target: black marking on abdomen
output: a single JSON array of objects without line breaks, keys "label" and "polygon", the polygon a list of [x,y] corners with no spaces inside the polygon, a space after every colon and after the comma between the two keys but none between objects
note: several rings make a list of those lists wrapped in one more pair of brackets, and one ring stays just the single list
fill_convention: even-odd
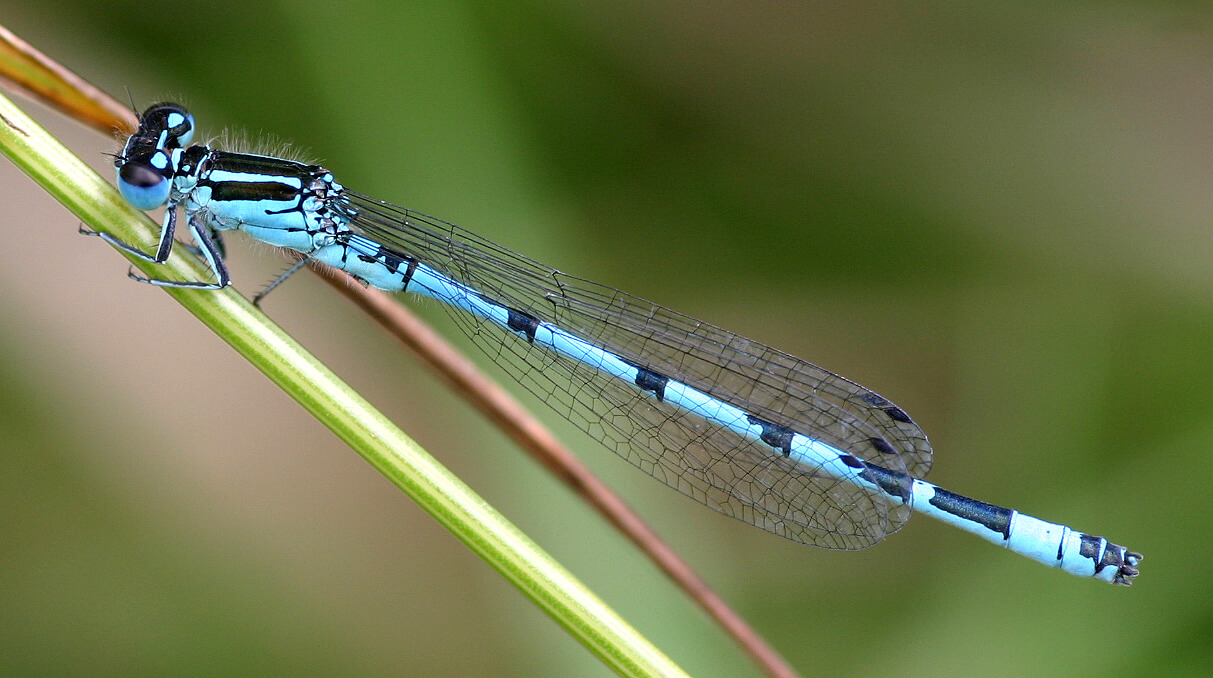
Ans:
[{"label": "black marking on abdomen", "polygon": [[402,290],[407,290],[408,285],[409,285],[418,265],[418,261],[415,259],[408,259],[408,264],[402,278],[403,281]]},{"label": "black marking on abdomen", "polygon": [[[888,495],[899,498],[902,502],[908,504],[912,496],[912,487],[913,479],[906,474],[892,471],[881,466],[873,464],[863,463],[864,470],[858,475],[863,479],[877,486]],[[843,462],[849,466],[848,459],[842,458]]]},{"label": "black marking on abdomen", "polygon": [[[381,246],[374,255],[357,253],[358,258],[367,263],[376,263],[383,266],[393,273],[402,275],[403,284],[401,290],[406,290],[409,283],[416,270],[418,263],[416,259],[409,257],[405,257]],[[405,269],[402,274],[401,267],[407,263]]]},{"label": "black marking on abdomen", "polygon": [[790,456],[792,439],[795,434],[791,429],[763,420],[751,415],[747,415],[747,419],[750,424],[759,425],[762,430],[760,436],[761,440],[776,449],[781,450],[785,458]]},{"label": "black marking on abdomen", "polygon": [[1141,558],[1140,554],[1130,552],[1126,553],[1124,548],[1109,543],[1105,538],[1081,534],[1080,541],[1080,555],[1093,561],[1096,576],[1105,568],[1112,567],[1118,570],[1113,581],[1120,584],[1130,584],[1133,577],[1137,576],[1139,571],[1134,567]]},{"label": "black marking on abdomen", "polygon": [[930,504],[944,511],[982,525],[989,529],[1002,535],[1004,540],[1009,539],[1011,520],[1013,514],[1012,510],[976,500],[936,487]]},{"label": "black marking on abdomen", "polygon": [[637,375],[635,379],[635,383],[640,389],[653,392],[658,402],[663,401],[665,387],[668,382],[668,378],[657,373],[637,366],[635,366],[637,370]]},{"label": "black marking on abdomen", "polygon": [[[1080,556],[1088,559],[1095,563],[1096,573],[1105,566],[1105,563],[1099,561],[1100,552],[1103,548],[1104,538],[1082,534],[1080,538]],[[1061,558],[1059,549],[1059,560]]]},{"label": "black marking on abdomen", "polygon": [[854,469],[861,469],[859,477],[879,487],[881,491],[891,496],[899,498],[903,503],[908,505],[912,496],[912,487],[913,479],[906,474],[894,472],[875,464],[869,464],[852,455],[843,453],[837,458],[845,465]]},{"label": "black marking on abdomen", "polygon": [[519,311],[513,309],[507,308],[508,314],[507,326],[513,330],[525,334],[529,343],[533,343],[537,329],[540,325],[540,321],[534,317]]}]

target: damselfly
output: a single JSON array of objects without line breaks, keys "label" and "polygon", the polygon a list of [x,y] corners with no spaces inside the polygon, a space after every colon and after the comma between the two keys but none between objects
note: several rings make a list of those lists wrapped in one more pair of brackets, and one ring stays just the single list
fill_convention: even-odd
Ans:
[{"label": "damselfly", "polygon": [[171,252],[179,210],[184,211],[194,248],[208,263],[216,280],[180,282],[130,276],[158,286],[218,289],[230,284],[220,232],[238,229],[265,243],[301,252],[305,257],[268,287],[266,293],[309,260],[337,268],[378,289],[410,292],[444,302],[461,328],[500,366],[559,413],[653,477],[716,510],[797,542],[837,549],[864,549],[901,527],[913,511],[928,514],[1040,562],[1077,575],[1128,585],[1142,556],[1098,537],[946,491],[921,479],[931,466],[932,451],[924,433],[900,407],[854,382],[778,350],[609,287],[564,274],[446,222],[345,189],[325,168],[267,156],[226,152],[191,143],[195,119],[179,104],[159,103],[148,108],[116,161],[119,189],[131,204],[144,211],[166,206],[157,251],[152,255],[103,233],[94,233],[129,254],[162,264]]}]

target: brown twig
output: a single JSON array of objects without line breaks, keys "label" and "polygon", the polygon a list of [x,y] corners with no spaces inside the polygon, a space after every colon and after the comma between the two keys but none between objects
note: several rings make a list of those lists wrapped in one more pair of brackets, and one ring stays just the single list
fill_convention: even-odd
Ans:
[{"label": "brown twig", "polygon": [[15,87],[15,91],[31,96],[59,110],[75,120],[94,128],[111,137],[120,134],[131,134],[137,123],[134,112],[19,38],[5,27],[0,26],[0,76],[6,79]]}]

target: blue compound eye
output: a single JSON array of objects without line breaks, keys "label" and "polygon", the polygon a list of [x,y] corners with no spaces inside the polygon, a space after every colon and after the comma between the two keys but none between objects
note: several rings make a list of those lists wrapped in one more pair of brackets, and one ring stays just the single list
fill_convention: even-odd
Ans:
[{"label": "blue compound eye", "polygon": [[195,127],[194,117],[181,105],[170,103],[158,103],[151,106],[146,110],[141,118],[141,132],[150,133],[154,136],[158,134],[163,134],[161,145],[165,148],[181,148],[186,146],[190,143]]},{"label": "blue compound eye", "polygon": [[[167,203],[171,192],[170,167],[162,152],[156,152],[143,159],[128,160],[119,167],[117,183],[121,194],[132,206],[145,211],[154,209]],[[156,167],[163,164],[163,168]]]},{"label": "blue compound eye", "polygon": [[182,107],[173,105],[173,110],[167,113],[165,122],[170,138],[174,139],[177,147],[185,147],[190,143],[195,127],[194,117]]}]

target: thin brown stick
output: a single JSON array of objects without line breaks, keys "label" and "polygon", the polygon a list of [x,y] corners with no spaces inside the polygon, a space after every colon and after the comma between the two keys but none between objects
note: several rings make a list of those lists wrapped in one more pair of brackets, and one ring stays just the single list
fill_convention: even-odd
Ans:
[{"label": "thin brown stick", "polygon": [[90,126],[109,136],[132,133],[137,124],[134,112],[57,62],[37,50],[4,27],[0,25],[0,75],[14,86],[16,91],[33,97],[59,110],[75,120]]},{"label": "thin brown stick", "polygon": [[[411,312],[380,291],[363,286],[343,272],[321,266],[312,266],[313,270],[370,315],[439,374],[468,401],[541,464],[582,497],[641,550],[734,639],[768,675],[779,678],[795,678],[799,676],[775,650],[735,612],[611,490],[595,476],[536,419],[513,398]],[[135,119],[132,111],[39,52],[0,25],[0,75],[16,85],[24,93],[49,104],[77,120],[110,135],[134,129]]]}]

